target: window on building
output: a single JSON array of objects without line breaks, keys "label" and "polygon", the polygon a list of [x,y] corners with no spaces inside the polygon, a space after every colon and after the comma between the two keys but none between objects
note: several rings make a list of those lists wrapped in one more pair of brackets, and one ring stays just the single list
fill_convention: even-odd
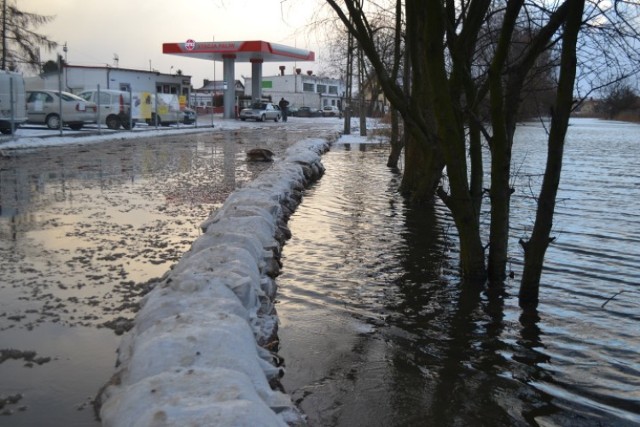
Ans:
[{"label": "window on building", "polygon": [[329,90],[328,92],[329,94],[333,94],[337,95],[338,93],[338,87],[336,86],[329,86]]},{"label": "window on building", "polygon": [[303,83],[303,91],[308,92],[314,92],[314,84],[312,83]]},{"label": "window on building", "polygon": [[322,85],[318,84],[317,87],[317,93],[326,93],[327,91],[327,87],[326,85]]}]

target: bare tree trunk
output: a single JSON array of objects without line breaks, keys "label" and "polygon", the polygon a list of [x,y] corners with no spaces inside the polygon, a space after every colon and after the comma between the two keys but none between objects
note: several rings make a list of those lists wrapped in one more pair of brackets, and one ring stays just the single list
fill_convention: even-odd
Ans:
[{"label": "bare tree trunk", "polygon": [[512,0],[507,3],[499,41],[489,72],[489,82],[491,94],[491,122],[493,133],[490,143],[492,156],[491,165],[491,220],[489,244],[488,275],[490,285],[502,286],[506,273],[508,253],[510,202],[513,190],[510,185],[512,148],[517,116],[525,79],[542,53],[547,50],[549,42],[566,20],[568,12],[575,0],[568,0],[561,4],[550,17],[546,24],[538,30],[519,59],[512,64],[507,64],[509,49],[513,43],[512,36],[518,18],[525,0]]},{"label": "bare tree trunk", "polygon": [[405,155],[405,168],[400,189],[409,199],[414,204],[432,203],[436,189],[441,177],[444,163],[441,155],[435,143],[426,144],[422,136],[418,136],[405,130],[405,147],[404,151]]},{"label": "bare tree trunk", "polygon": [[[412,51],[408,60],[411,65],[405,72],[405,77],[410,74],[411,90],[411,97],[406,96],[407,88],[403,88],[403,92],[397,95],[409,101],[409,105],[404,111],[402,115],[404,127],[405,152],[405,168],[401,185],[401,191],[409,196],[411,203],[432,203],[437,186],[441,179],[444,166],[444,162],[435,132],[435,124],[433,111],[431,107],[431,90],[429,81],[424,77],[427,61],[425,56],[418,51]],[[422,46],[424,42],[424,32],[420,26],[412,25],[413,30],[407,34],[407,46]],[[411,5],[414,9],[419,2],[415,0],[406,3],[408,20],[420,19],[410,11]]]},{"label": "bare tree trunk", "polygon": [[[430,100],[434,109],[433,114],[436,120],[437,140],[447,167],[448,191],[441,187],[437,193],[451,211],[459,234],[461,267],[463,278],[471,285],[483,285],[486,278],[484,251],[480,237],[479,221],[475,214],[468,181],[466,158],[466,145],[464,127],[464,118],[459,112],[459,106],[449,84],[446,58],[442,45],[446,21],[445,12],[441,5],[434,2],[427,5],[421,4],[411,12],[423,19],[424,47],[422,54],[423,67],[426,72],[423,78],[429,82]],[[414,67],[417,61],[412,61]]]},{"label": "bare tree trunk", "polygon": [[364,88],[365,68],[364,59],[364,55],[363,51],[360,46],[358,49],[358,71],[359,93],[359,102],[360,106],[359,111],[359,118],[360,136],[367,136],[366,116],[365,97]]},{"label": "bare tree trunk", "polygon": [[469,128],[469,148],[471,168],[470,187],[470,193],[476,217],[479,221],[482,204],[483,188],[484,172],[482,154],[481,135],[479,125],[471,121]]},{"label": "bare tree trunk", "polygon": [[2,54],[1,69],[4,70],[6,69],[7,36],[6,31],[7,33],[7,3],[6,5],[7,0],[3,0],[3,5],[2,28]]},{"label": "bare tree trunk", "polygon": [[509,121],[507,109],[515,109],[517,105],[508,105],[505,99],[504,76],[503,71],[507,62],[512,36],[517,18],[524,2],[523,0],[512,0],[507,6],[495,54],[489,70],[491,121],[493,133],[490,143],[491,151],[491,186],[490,190],[491,210],[491,218],[489,242],[488,275],[490,283],[501,284],[506,276],[506,267],[508,246],[510,202],[511,190],[510,185],[512,140],[509,129]]},{"label": "bare tree trunk", "polygon": [[399,125],[399,117],[398,113],[396,109],[392,107],[390,112],[391,120],[391,129],[390,142],[391,150],[387,162],[387,167],[397,169],[400,156],[402,152],[403,142],[400,136]]},{"label": "bare tree trunk", "polygon": [[[392,104],[391,109],[391,135],[390,139],[391,151],[387,163],[387,167],[397,169],[399,160],[404,144],[406,137],[406,131],[401,140],[399,129],[399,115],[396,107]],[[401,43],[402,27],[403,23],[402,18],[402,0],[396,0],[395,11],[396,15],[393,66],[391,74],[391,79],[397,81],[401,58]],[[405,52],[404,59],[404,79],[403,90],[407,99],[409,99],[410,91],[410,64],[409,55]],[[409,40],[405,41],[405,51],[409,50]]]},{"label": "bare tree trunk", "polygon": [[559,82],[548,142],[548,153],[544,179],[539,197],[536,218],[531,238],[526,242],[520,242],[524,250],[525,264],[519,294],[519,305],[523,308],[537,308],[539,297],[539,287],[545,253],[551,240],[550,235],[561,173],[565,138],[573,101],[573,89],[575,82],[577,60],[576,55],[577,39],[581,26],[585,0],[574,0],[569,10],[568,18],[564,27]]}]

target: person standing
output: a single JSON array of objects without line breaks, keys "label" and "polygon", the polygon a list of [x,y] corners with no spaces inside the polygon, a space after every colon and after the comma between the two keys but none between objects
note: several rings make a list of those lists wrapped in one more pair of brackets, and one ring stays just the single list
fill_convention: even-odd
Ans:
[{"label": "person standing", "polygon": [[282,97],[278,104],[282,113],[282,118],[283,122],[287,122],[288,114],[288,108],[289,102]]}]

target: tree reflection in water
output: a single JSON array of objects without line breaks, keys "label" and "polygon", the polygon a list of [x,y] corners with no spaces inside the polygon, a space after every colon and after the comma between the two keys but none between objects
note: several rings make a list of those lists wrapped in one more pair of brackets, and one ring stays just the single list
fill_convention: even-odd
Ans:
[{"label": "tree reflection in water", "polygon": [[[521,312],[511,291],[514,284],[507,282],[504,289],[475,291],[461,285],[456,268],[456,242],[450,218],[439,204],[417,210],[407,206],[397,191],[401,176],[380,167],[387,157],[387,147],[365,144],[335,147],[323,157],[327,173],[308,193],[289,223],[293,236],[284,249],[279,303],[281,350],[287,370],[282,382],[309,417],[310,425],[341,426],[485,425],[490,426],[535,425],[626,425],[626,419],[610,416],[614,410],[583,403],[588,392],[575,388],[575,397],[562,391],[571,388],[571,373],[560,372],[546,341],[567,339],[559,333],[552,337],[544,335],[538,311]],[[617,401],[612,407],[629,405]]]}]

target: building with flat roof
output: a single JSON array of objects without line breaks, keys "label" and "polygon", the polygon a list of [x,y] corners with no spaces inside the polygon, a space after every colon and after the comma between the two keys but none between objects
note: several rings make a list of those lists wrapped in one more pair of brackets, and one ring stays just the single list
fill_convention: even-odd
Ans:
[{"label": "building with flat roof", "polygon": [[[67,64],[63,64],[61,78],[62,90],[74,93],[78,93],[84,90],[95,89],[99,84],[101,89],[109,89],[136,92],[143,92],[173,94],[180,96],[187,96],[191,88],[191,76],[179,74],[164,74],[157,71],[150,71],[102,66],[79,66]],[[25,82],[28,89],[50,89],[57,90],[59,83],[59,72],[44,73],[39,76],[25,78]]]},{"label": "building with flat roof", "polygon": [[[285,66],[280,66],[281,74],[274,76],[263,76],[261,80],[261,96],[270,96],[275,103],[283,96],[289,103],[290,108],[309,107],[313,109],[320,109],[325,106],[331,105],[342,109],[342,99],[345,93],[345,82],[339,79],[316,76],[310,70],[303,74],[301,69],[294,67],[291,73],[287,74]],[[252,89],[254,85],[251,78],[245,77],[245,95],[253,97]]]}]

